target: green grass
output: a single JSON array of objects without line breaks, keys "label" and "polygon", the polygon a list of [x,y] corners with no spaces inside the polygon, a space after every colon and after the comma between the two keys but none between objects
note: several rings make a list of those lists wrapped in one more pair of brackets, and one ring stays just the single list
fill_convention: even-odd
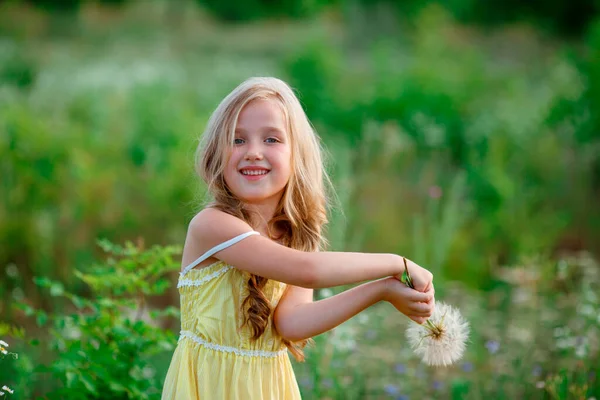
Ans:
[{"label": "green grass", "polygon": [[[592,30],[581,43],[564,42],[518,24],[489,31],[456,24],[441,7],[428,7],[407,26],[379,15],[331,11],[308,20],[255,22],[239,25],[220,24],[187,5],[169,14],[161,2],[137,3],[117,11],[88,4],[74,20],[57,19],[15,4],[0,4],[0,231],[1,249],[0,312],[5,323],[26,327],[26,338],[40,337],[39,327],[9,306],[18,300],[49,309],[62,306],[33,283],[33,276],[47,276],[86,296],[90,288],[73,278],[74,268],[85,270],[103,255],[95,244],[96,238],[164,245],[183,243],[187,223],[201,204],[204,189],[193,173],[193,150],[209,116],[222,97],[245,78],[255,75],[279,75],[297,89],[301,100],[330,153],[328,164],[336,189],[328,231],[332,250],[399,252],[435,272],[437,297],[460,308],[472,325],[473,336],[463,363],[451,368],[431,369],[421,365],[405,345],[403,334],[408,320],[386,305],[377,306],[318,339],[305,364],[294,365],[305,398],[350,398],[555,399],[600,397],[597,374],[599,347],[597,238],[600,233],[600,210],[596,205],[600,179],[598,92],[598,30]],[[30,366],[62,356],[52,348],[40,353],[4,331],[22,357],[17,362],[1,358],[21,393],[53,387],[40,376],[29,378]],[[178,304],[174,288],[150,302],[157,307]],[[154,355],[156,376],[164,375],[169,357],[167,353]],[[163,327],[177,331],[177,320],[166,320]]]}]

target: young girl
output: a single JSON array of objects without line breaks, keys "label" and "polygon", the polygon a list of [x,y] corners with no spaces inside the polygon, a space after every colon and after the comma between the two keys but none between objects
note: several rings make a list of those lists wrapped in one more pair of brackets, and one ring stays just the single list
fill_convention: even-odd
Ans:
[{"label": "young girl", "polygon": [[[434,305],[432,273],[407,260],[416,291],[407,287],[394,277],[404,272],[403,258],[397,255],[338,252],[319,252],[324,240],[322,230],[326,220],[325,174],[323,170],[319,141],[293,91],[283,81],[273,78],[253,78],[244,82],[223,100],[211,117],[197,152],[197,168],[214,201],[191,220],[183,252],[183,267],[177,286],[181,296],[181,334],[166,377],[162,399],[252,400],[257,399],[300,399],[300,393],[288,355],[288,351],[298,360],[303,360],[302,349],[309,338],[332,329],[378,301],[388,301],[410,318],[421,324],[431,315]],[[372,281],[326,299],[313,302],[313,289],[368,281]]]}]

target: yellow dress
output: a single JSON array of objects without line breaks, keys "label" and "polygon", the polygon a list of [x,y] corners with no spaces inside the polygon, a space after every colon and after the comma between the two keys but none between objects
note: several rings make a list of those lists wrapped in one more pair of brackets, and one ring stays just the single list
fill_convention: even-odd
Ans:
[{"label": "yellow dress", "polygon": [[[300,393],[285,345],[273,329],[271,316],[267,329],[257,341],[251,341],[251,331],[247,326],[241,327],[245,314],[240,306],[248,293],[247,289],[248,273],[221,262],[199,269],[190,269],[211,252],[214,248],[186,268],[179,278],[178,287],[181,303],[181,333],[163,387],[162,400],[186,400],[205,399],[209,400],[300,399]],[[285,290],[285,284],[270,279],[263,291],[274,309]]]}]

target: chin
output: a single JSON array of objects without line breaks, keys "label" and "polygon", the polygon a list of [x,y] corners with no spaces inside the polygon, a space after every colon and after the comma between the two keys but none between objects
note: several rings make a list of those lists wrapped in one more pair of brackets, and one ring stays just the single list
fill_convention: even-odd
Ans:
[{"label": "chin", "polygon": [[270,202],[275,199],[279,200],[283,194],[282,192],[270,193],[251,193],[245,192],[247,193],[240,193],[235,195],[243,202],[249,204],[262,204],[266,202]]},{"label": "chin", "polygon": [[262,203],[271,198],[271,196],[255,195],[241,195],[243,196],[238,196],[241,201],[245,203],[252,204],[258,204]]}]

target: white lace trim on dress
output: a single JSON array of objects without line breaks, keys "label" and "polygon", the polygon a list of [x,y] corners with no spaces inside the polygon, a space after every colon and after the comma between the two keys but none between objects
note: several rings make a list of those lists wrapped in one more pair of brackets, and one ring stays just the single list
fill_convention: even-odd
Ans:
[{"label": "white lace trim on dress", "polygon": [[208,342],[189,331],[181,331],[180,334],[179,341],[185,338],[190,339],[203,346],[210,349],[214,350],[229,353],[233,353],[242,356],[259,357],[274,358],[281,355],[286,353],[288,349],[283,349],[279,351],[250,350],[246,350],[233,347],[220,345]]},{"label": "white lace trim on dress", "polygon": [[191,286],[199,287],[205,283],[222,275],[234,267],[230,266],[226,266],[200,279],[192,280],[194,279],[180,279],[178,283],[177,288]]}]

